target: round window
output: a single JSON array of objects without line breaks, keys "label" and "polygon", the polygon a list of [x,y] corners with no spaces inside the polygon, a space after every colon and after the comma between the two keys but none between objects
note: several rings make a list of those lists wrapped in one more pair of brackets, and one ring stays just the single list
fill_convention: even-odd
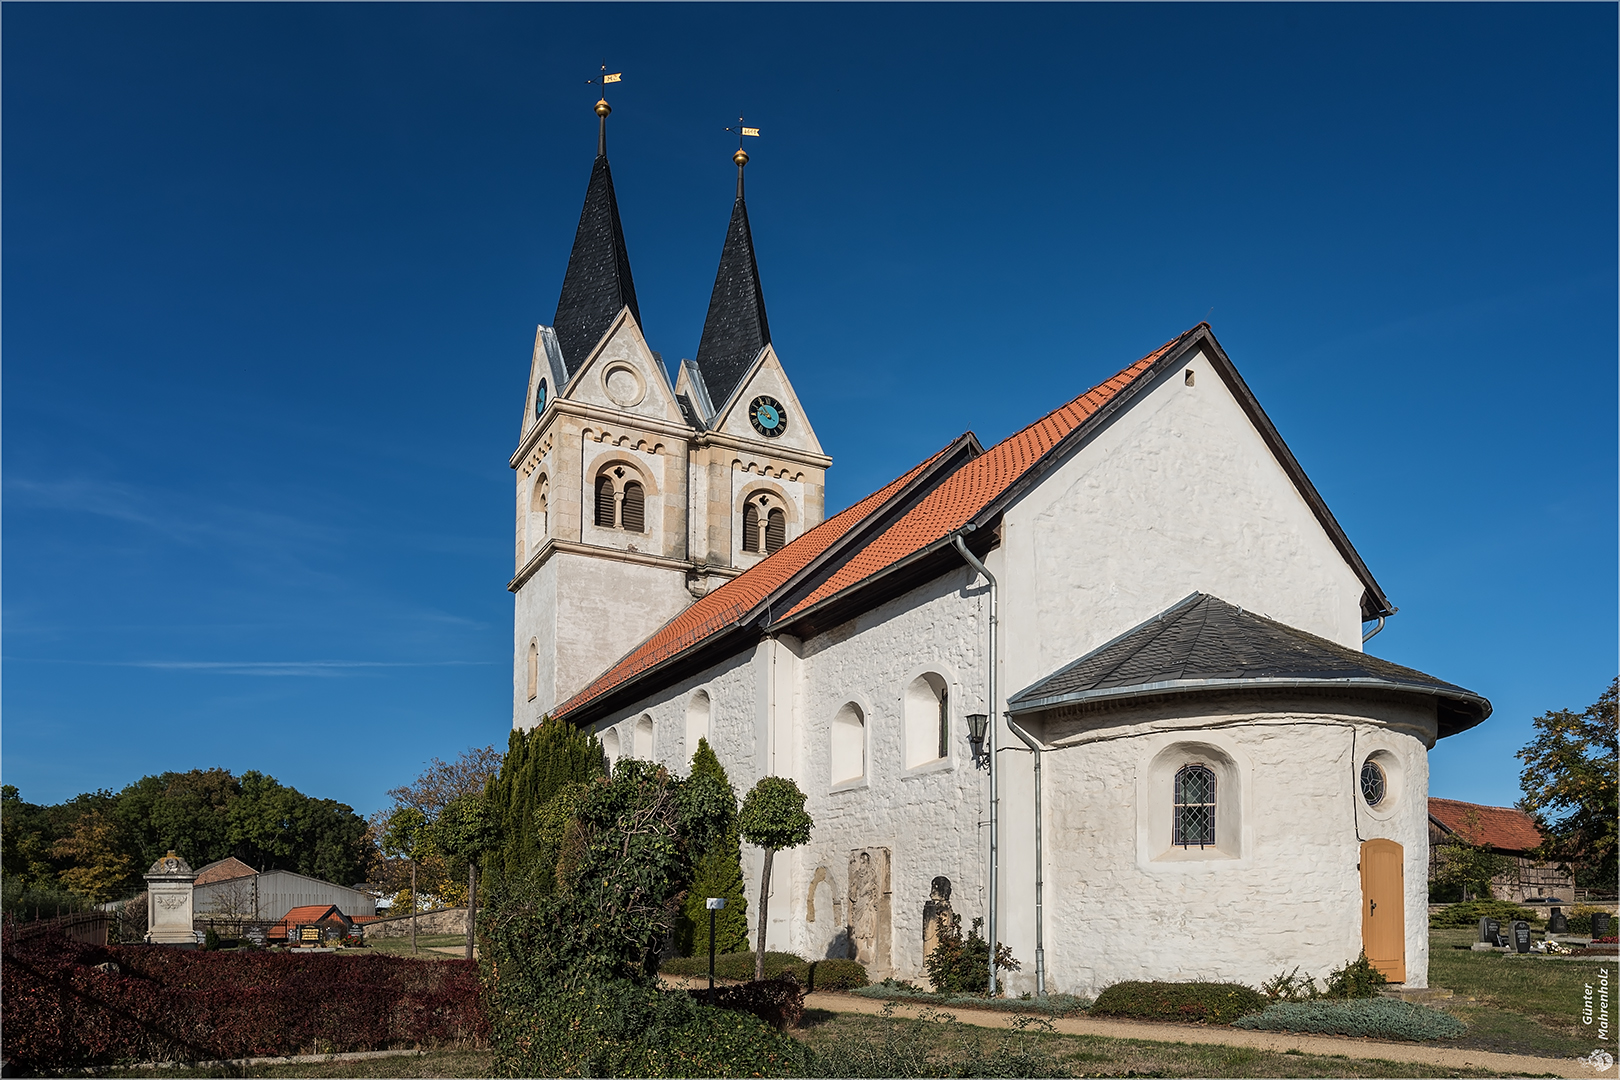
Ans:
[{"label": "round window", "polygon": [[1383,768],[1371,758],[1361,766],[1360,777],[1361,792],[1367,804],[1375,808],[1384,802],[1387,792],[1387,780]]}]

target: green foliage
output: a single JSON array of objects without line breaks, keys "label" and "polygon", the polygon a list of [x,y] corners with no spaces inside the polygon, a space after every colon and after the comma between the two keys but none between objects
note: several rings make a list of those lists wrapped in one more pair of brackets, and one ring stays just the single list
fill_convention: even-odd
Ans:
[{"label": "green foliage", "polygon": [[211,925],[205,933],[204,940],[202,947],[205,951],[216,951],[220,949],[221,945],[221,940],[219,934]]},{"label": "green foliage", "polygon": [[760,779],[745,797],[738,815],[738,826],[741,838],[758,847],[773,851],[796,847],[808,842],[813,826],[813,819],[804,809],[806,797],[793,780],[782,777],[768,776]]},{"label": "green foliage", "polygon": [[802,1075],[814,1077],[1057,1077],[1069,1074],[1038,1036],[1053,1031],[1049,1019],[1020,1015],[991,1039],[947,1014],[925,1009],[915,1021],[896,1018],[892,1003],[884,1009],[877,1039],[838,1039],[814,1050]]},{"label": "green foliage", "polygon": [[432,826],[432,843],[436,848],[464,861],[477,859],[497,845],[500,839],[494,813],[481,792],[457,796],[445,806]]},{"label": "green foliage", "polygon": [[711,897],[725,898],[726,905],[715,917],[716,953],[730,953],[742,950],[747,944],[747,905],[744,892],[736,798],[725,771],[706,739],[701,738],[691,760],[690,776],[705,776],[718,784],[724,795],[716,809],[721,816],[718,839],[696,863],[693,882],[676,922],[675,937],[676,949],[684,956],[706,956],[709,949],[709,915],[704,902]]},{"label": "green foliage", "polygon": [[1124,1017],[1134,1019],[1229,1023],[1242,1016],[1262,1011],[1269,1002],[1260,992],[1241,984],[1205,982],[1146,982],[1128,981],[1109,986],[1099,995],[1091,1010],[1091,1015]]},{"label": "green foliage", "polygon": [[[586,782],[605,773],[605,758],[596,736],[580,732],[572,723],[547,717],[528,732],[513,730],[498,773],[486,785],[486,795],[502,841],[499,849],[490,853],[486,868],[520,888],[537,874],[548,879],[555,867],[555,855],[548,862],[540,846],[539,811],[570,783]],[[546,881],[542,888],[549,889],[552,882]]]},{"label": "green foliage", "polygon": [[1379,989],[1387,984],[1387,977],[1371,963],[1363,951],[1355,961],[1347,962],[1344,966],[1329,973],[1321,996],[1325,998],[1350,999],[1365,999],[1377,996]]},{"label": "green foliage", "polygon": [[1029,995],[1019,998],[987,998],[982,994],[942,995],[925,990],[908,982],[887,978],[880,983],[852,990],[855,995],[882,1000],[912,1001],[942,1007],[964,1007],[992,1011],[1037,1013],[1050,1016],[1066,1016],[1081,1013],[1089,1009],[1093,1003],[1091,998],[1059,993],[1040,998]]},{"label": "green foliage", "polygon": [[1361,1000],[1293,1002],[1272,1004],[1259,1013],[1235,1020],[1234,1026],[1247,1029],[1399,1039],[1417,1041],[1455,1038],[1466,1032],[1466,1025],[1448,1013],[1407,1002],[1387,998],[1375,997]]},{"label": "green foliage", "polygon": [[69,890],[97,904],[113,900],[130,874],[133,865],[130,857],[118,849],[114,826],[96,810],[79,817],[70,835],[59,840],[52,846],[51,853],[54,857],[69,860],[71,865],[57,876]]},{"label": "green foliage", "polygon": [[1477,900],[1453,905],[1431,912],[1429,920],[1431,928],[1475,928],[1482,917],[1496,919],[1505,926],[1516,920],[1539,921],[1545,915],[1506,901]]},{"label": "green foliage", "polygon": [[387,820],[381,843],[384,852],[390,855],[418,861],[431,850],[431,835],[426,815],[415,807],[397,807]]},{"label": "green foliage", "polygon": [[632,1077],[802,1076],[805,1053],[795,1040],[748,1014],[704,1007],[684,993],[666,993],[621,980],[600,981],[574,975],[546,988],[503,982],[490,1003],[496,1019],[492,1041],[497,1076]]},{"label": "green foliage", "polygon": [[[1488,899],[1493,895],[1492,882],[1500,876],[1513,874],[1518,867],[1514,860],[1495,852],[1485,845],[1473,843],[1461,832],[1450,836],[1436,847],[1437,868],[1430,891],[1444,895],[1455,895],[1459,899]],[[1481,834],[1477,811],[1469,811],[1470,820],[1464,829],[1475,836]]]},{"label": "green foliage", "polygon": [[1617,844],[1620,825],[1620,740],[1617,736],[1617,719],[1620,715],[1620,681],[1617,677],[1592,706],[1578,714],[1568,710],[1550,711],[1532,721],[1537,735],[1516,754],[1522,762],[1520,808],[1532,814],[1546,839],[1539,853],[1545,858],[1578,863],[1584,883],[1604,889],[1612,888],[1620,871]]},{"label": "green foliage", "polygon": [[[925,959],[925,970],[936,993],[947,994],[984,994],[989,974],[989,944],[980,934],[984,919],[976,918],[971,925],[968,938],[964,941],[960,932],[960,916],[954,915],[940,924],[937,948]],[[997,970],[1019,970],[1020,965],[1007,946],[998,943],[996,961]],[[1001,981],[997,979],[997,993],[1001,991]]]},{"label": "green foliage", "polygon": [[[840,959],[808,961],[794,954],[770,951],[765,954],[765,977],[770,980],[785,974],[792,975],[807,991],[852,989],[868,986],[869,980],[865,967],[854,960]],[[753,978],[756,958],[753,952],[738,951],[716,955],[715,968],[717,978],[732,980],[748,980]],[[692,956],[664,959],[659,966],[660,974],[690,976],[706,976],[708,969],[708,956],[704,953]]]},{"label": "green foliage", "polygon": [[1317,986],[1313,977],[1300,974],[1300,969],[1296,967],[1290,972],[1283,972],[1261,983],[1260,991],[1268,1000],[1288,1002],[1317,999],[1321,994],[1321,990]]}]

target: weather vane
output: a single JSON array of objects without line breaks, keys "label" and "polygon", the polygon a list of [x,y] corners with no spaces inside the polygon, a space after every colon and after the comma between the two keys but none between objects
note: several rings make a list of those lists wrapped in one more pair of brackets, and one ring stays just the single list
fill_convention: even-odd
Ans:
[{"label": "weather vane", "polygon": [[744,137],[759,137],[760,133],[758,128],[749,127],[743,126],[743,117],[740,113],[738,120],[738,126],[734,128],[727,126],[726,131],[738,134],[739,138],[739,152],[743,152],[743,143]]},{"label": "weather vane", "polygon": [[612,110],[605,98],[605,85],[621,82],[622,73],[608,73],[604,60],[601,66],[599,75],[587,80],[587,84],[601,87],[601,95],[593,110],[599,118],[599,134],[598,157],[606,157],[605,121]]},{"label": "weather vane", "polygon": [[601,65],[599,75],[586,80],[586,84],[602,87],[601,97],[605,100],[605,89],[606,85],[620,82],[622,78],[622,72],[616,73],[608,73],[605,62]]}]

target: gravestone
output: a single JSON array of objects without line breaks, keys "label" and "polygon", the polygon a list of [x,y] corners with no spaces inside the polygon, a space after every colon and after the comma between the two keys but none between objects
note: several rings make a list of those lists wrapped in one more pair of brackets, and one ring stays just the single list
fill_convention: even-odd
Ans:
[{"label": "gravestone", "polygon": [[1515,951],[1521,954],[1526,954],[1530,952],[1531,942],[1531,931],[1528,921],[1518,920],[1512,924],[1512,941]]},{"label": "gravestone", "polygon": [[256,947],[264,947],[267,941],[267,933],[265,928],[261,925],[255,925],[247,928],[244,933],[244,938]]},{"label": "gravestone", "polygon": [[925,962],[932,955],[939,942],[941,930],[955,919],[950,903],[952,888],[949,877],[937,876],[932,880],[930,898],[923,907],[923,954]]},{"label": "gravestone", "polygon": [[1478,922],[1478,942],[1495,944],[1495,933],[1492,928],[1492,920],[1483,916]]},{"label": "gravestone", "polygon": [[1500,924],[1498,920],[1487,918],[1482,921],[1485,927],[1485,939],[1495,946],[1501,946],[1506,944],[1502,937]]},{"label": "gravestone", "polygon": [[1591,930],[1593,938],[1609,936],[1611,932],[1611,916],[1604,911],[1591,915]]},{"label": "gravestone", "polygon": [[1548,934],[1567,934],[1569,930],[1568,920],[1562,911],[1560,907],[1554,906],[1551,910],[1548,921],[1547,930]]},{"label": "gravestone", "polygon": [[197,875],[185,860],[172,851],[158,859],[144,876],[148,884],[149,904],[149,928],[145,939],[152,943],[195,946],[197,942],[194,927],[194,883]]}]

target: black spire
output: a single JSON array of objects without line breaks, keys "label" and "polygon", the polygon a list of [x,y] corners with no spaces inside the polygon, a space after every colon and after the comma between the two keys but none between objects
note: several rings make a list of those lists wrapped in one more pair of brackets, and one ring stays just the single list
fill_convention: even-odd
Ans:
[{"label": "black spire", "polygon": [[733,159],[738,165],[737,193],[695,362],[715,408],[723,408],[765,345],[771,341],[743,191],[742,170],[749,157],[740,149]]},{"label": "black spire", "polygon": [[572,376],[621,310],[627,305],[639,324],[640,316],[605,147],[606,101],[597,104],[601,125],[597,158],[594,162],[553,325],[558,338],[567,375]]}]

